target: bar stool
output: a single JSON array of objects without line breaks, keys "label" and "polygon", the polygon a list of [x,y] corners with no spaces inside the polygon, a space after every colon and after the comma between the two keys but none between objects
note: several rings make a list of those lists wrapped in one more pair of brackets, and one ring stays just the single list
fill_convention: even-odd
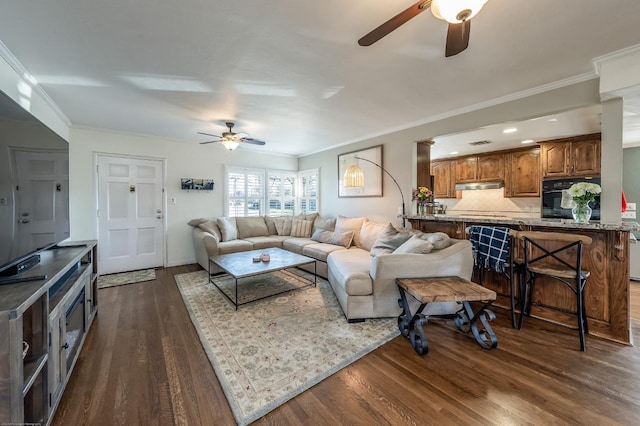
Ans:
[{"label": "bar stool", "polygon": [[[516,309],[518,304],[523,305],[521,297],[522,293],[520,276],[524,261],[515,257],[514,252],[519,231],[503,227],[496,227],[473,225],[465,229],[472,244],[474,257],[473,281],[483,286],[485,269],[491,269],[503,275],[509,283],[509,294],[498,294],[509,297],[510,301],[512,327],[516,329]],[[518,292],[516,297],[516,278],[518,282]]]},{"label": "bar stool", "polygon": [[550,232],[531,231],[529,232],[520,232],[517,236],[524,241],[524,268],[523,272],[524,306],[520,313],[519,328],[522,329],[524,314],[530,314],[536,279],[546,277],[559,281],[568,287],[576,296],[576,306],[577,328],[579,334],[581,351],[586,351],[585,335],[588,331],[588,326],[584,296],[585,284],[591,272],[582,269],[582,259],[583,245],[590,245],[592,240],[589,236]]}]

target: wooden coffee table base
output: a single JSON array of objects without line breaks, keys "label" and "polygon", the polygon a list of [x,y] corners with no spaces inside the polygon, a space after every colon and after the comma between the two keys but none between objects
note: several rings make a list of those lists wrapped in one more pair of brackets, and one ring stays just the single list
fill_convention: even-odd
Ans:
[{"label": "wooden coffee table base", "polygon": [[[420,355],[428,354],[428,344],[423,327],[429,319],[448,318],[453,318],[458,329],[465,333],[472,332],[479,345],[485,349],[494,349],[497,345],[497,338],[488,321],[495,320],[495,315],[491,310],[487,309],[496,298],[496,292],[459,277],[439,277],[433,278],[396,279],[401,298],[397,301],[404,310],[398,318],[398,326],[402,335],[409,338],[414,349]],[[462,308],[454,314],[448,315],[425,315],[421,313],[429,302],[451,302],[453,301],[462,304]],[[420,305],[416,312],[412,315],[407,298],[407,293],[419,301]],[[474,314],[470,301],[481,301],[485,303],[478,312]]]}]

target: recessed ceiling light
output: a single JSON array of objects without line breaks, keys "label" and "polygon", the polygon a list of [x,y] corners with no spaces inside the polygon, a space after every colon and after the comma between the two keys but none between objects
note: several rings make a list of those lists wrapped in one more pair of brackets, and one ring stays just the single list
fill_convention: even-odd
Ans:
[{"label": "recessed ceiling light", "polygon": [[552,118],[547,121],[551,122],[556,122],[559,120],[556,118]]},{"label": "recessed ceiling light", "polygon": [[508,128],[503,130],[503,134],[505,134],[514,133],[518,131],[518,129],[516,128]]},{"label": "recessed ceiling light", "polygon": [[535,141],[531,139],[528,139],[526,140],[521,141],[522,144],[527,144],[532,143]]},{"label": "recessed ceiling light", "polygon": [[452,151],[454,152],[450,152],[450,155],[454,155],[460,153],[457,151]]}]

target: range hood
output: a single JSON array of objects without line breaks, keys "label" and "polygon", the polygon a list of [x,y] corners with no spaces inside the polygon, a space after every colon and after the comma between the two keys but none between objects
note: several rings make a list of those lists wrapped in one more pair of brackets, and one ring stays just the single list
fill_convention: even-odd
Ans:
[{"label": "range hood", "polygon": [[465,183],[455,184],[455,190],[472,190],[493,189],[498,189],[503,188],[503,181],[493,181],[491,182],[481,182]]}]

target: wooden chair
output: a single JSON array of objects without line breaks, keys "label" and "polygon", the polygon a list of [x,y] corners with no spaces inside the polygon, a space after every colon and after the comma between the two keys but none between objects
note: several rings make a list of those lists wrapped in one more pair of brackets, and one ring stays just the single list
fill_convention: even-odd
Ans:
[{"label": "wooden chair", "polygon": [[524,257],[523,280],[524,304],[520,314],[519,326],[521,330],[523,323],[524,315],[529,314],[533,301],[534,288],[537,278],[547,277],[562,283],[570,289],[576,296],[576,306],[577,328],[579,334],[581,351],[586,351],[585,335],[588,331],[588,326],[584,295],[585,284],[591,272],[582,269],[582,259],[583,245],[591,244],[592,240],[589,236],[550,232],[532,231],[528,232],[519,232],[518,237],[524,241]]},{"label": "wooden chair", "polygon": [[[521,282],[520,276],[523,266],[524,261],[515,257],[514,253],[516,245],[517,238],[519,231],[511,229],[508,231],[509,235],[508,256],[504,266],[504,271],[500,273],[505,277],[509,284],[509,294],[501,294],[499,295],[509,297],[510,301],[511,319],[513,328],[517,328],[516,315],[516,310],[518,305],[522,305],[519,309],[523,309],[523,301],[521,296],[523,291],[520,284]],[[474,263],[473,276],[472,280],[480,285],[484,285],[484,278],[486,267]],[[467,237],[470,237],[470,231],[471,227],[467,227],[465,230]],[[516,291],[516,279],[517,283],[518,291]]]}]

